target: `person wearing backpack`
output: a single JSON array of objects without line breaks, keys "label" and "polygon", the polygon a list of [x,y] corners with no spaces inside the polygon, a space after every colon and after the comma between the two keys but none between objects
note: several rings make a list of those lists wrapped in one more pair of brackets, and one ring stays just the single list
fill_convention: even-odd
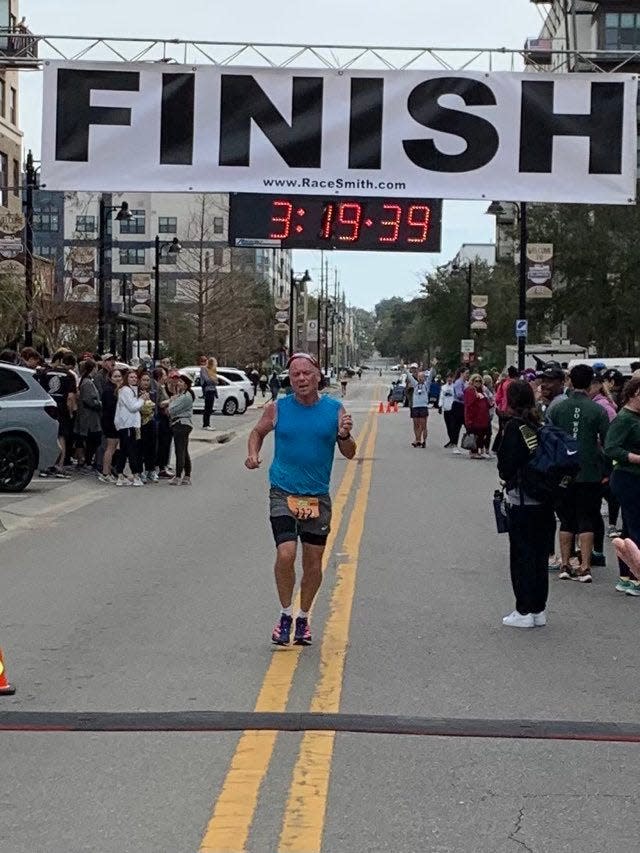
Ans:
[{"label": "person wearing backpack", "polygon": [[[593,367],[582,364],[571,369],[570,378],[572,391],[570,396],[556,405],[549,414],[549,422],[563,430],[576,440],[580,458],[580,470],[575,480],[565,491],[557,506],[557,510],[560,521],[560,545],[562,565],[559,578],[575,580],[582,583],[592,583],[591,567],[595,532],[598,528],[603,490],[603,481],[608,474],[603,449],[609,425],[609,420],[603,408],[589,398],[589,391],[593,377]],[[579,538],[581,564],[578,570],[570,566],[570,558],[575,536]]]},{"label": "person wearing backpack", "polygon": [[529,628],[546,625],[546,605],[549,591],[547,540],[540,532],[548,529],[553,510],[551,501],[540,500],[527,491],[524,473],[535,449],[540,428],[540,420],[531,386],[527,381],[513,380],[510,384],[507,393],[503,434],[498,450],[498,472],[505,485],[508,510],[511,579],[515,598],[515,610],[503,618],[503,625],[518,628]]}]

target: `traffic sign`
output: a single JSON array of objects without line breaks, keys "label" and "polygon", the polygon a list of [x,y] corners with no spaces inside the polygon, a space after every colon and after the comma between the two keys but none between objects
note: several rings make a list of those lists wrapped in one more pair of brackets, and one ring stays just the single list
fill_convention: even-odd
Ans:
[{"label": "traffic sign", "polygon": [[279,322],[274,325],[274,330],[276,331],[283,332],[287,332],[289,331],[289,327],[287,323],[283,323]]},{"label": "traffic sign", "polygon": [[474,339],[462,339],[461,342],[460,353],[470,353],[474,351]]},{"label": "traffic sign", "polygon": [[515,326],[515,332],[516,338],[527,338],[528,334],[528,320],[524,319],[517,319]]}]

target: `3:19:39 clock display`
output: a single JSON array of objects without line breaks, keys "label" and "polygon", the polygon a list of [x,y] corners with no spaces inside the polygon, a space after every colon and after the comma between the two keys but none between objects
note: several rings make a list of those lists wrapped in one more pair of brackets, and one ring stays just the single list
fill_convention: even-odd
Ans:
[{"label": "3:19:39 clock display", "polygon": [[387,251],[439,252],[441,247],[442,200],[411,198],[351,197],[336,197],[235,193],[230,195],[229,242],[232,246],[252,245],[277,246],[282,248]]}]

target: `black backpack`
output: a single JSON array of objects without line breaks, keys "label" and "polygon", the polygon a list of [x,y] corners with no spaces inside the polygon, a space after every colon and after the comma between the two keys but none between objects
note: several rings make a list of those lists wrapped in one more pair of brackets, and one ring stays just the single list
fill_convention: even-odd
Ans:
[{"label": "black backpack", "polygon": [[577,441],[562,429],[547,423],[537,430],[524,423],[520,428],[521,434],[530,452],[530,458],[527,464],[520,470],[518,483],[521,489],[534,500],[544,503],[555,502],[567,487],[574,481],[580,470],[580,458]]}]

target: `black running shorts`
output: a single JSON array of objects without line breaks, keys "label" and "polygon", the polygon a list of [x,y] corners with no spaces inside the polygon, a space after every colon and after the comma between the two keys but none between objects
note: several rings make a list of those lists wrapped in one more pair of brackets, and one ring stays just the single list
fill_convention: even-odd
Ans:
[{"label": "black running shorts", "polygon": [[273,486],[270,491],[270,521],[276,546],[291,541],[295,542],[299,538],[304,543],[321,546],[325,546],[330,530],[332,508],[330,495],[317,496],[319,501],[319,517],[315,519],[298,519],[291,511],[287,502],[289,494]]}]

